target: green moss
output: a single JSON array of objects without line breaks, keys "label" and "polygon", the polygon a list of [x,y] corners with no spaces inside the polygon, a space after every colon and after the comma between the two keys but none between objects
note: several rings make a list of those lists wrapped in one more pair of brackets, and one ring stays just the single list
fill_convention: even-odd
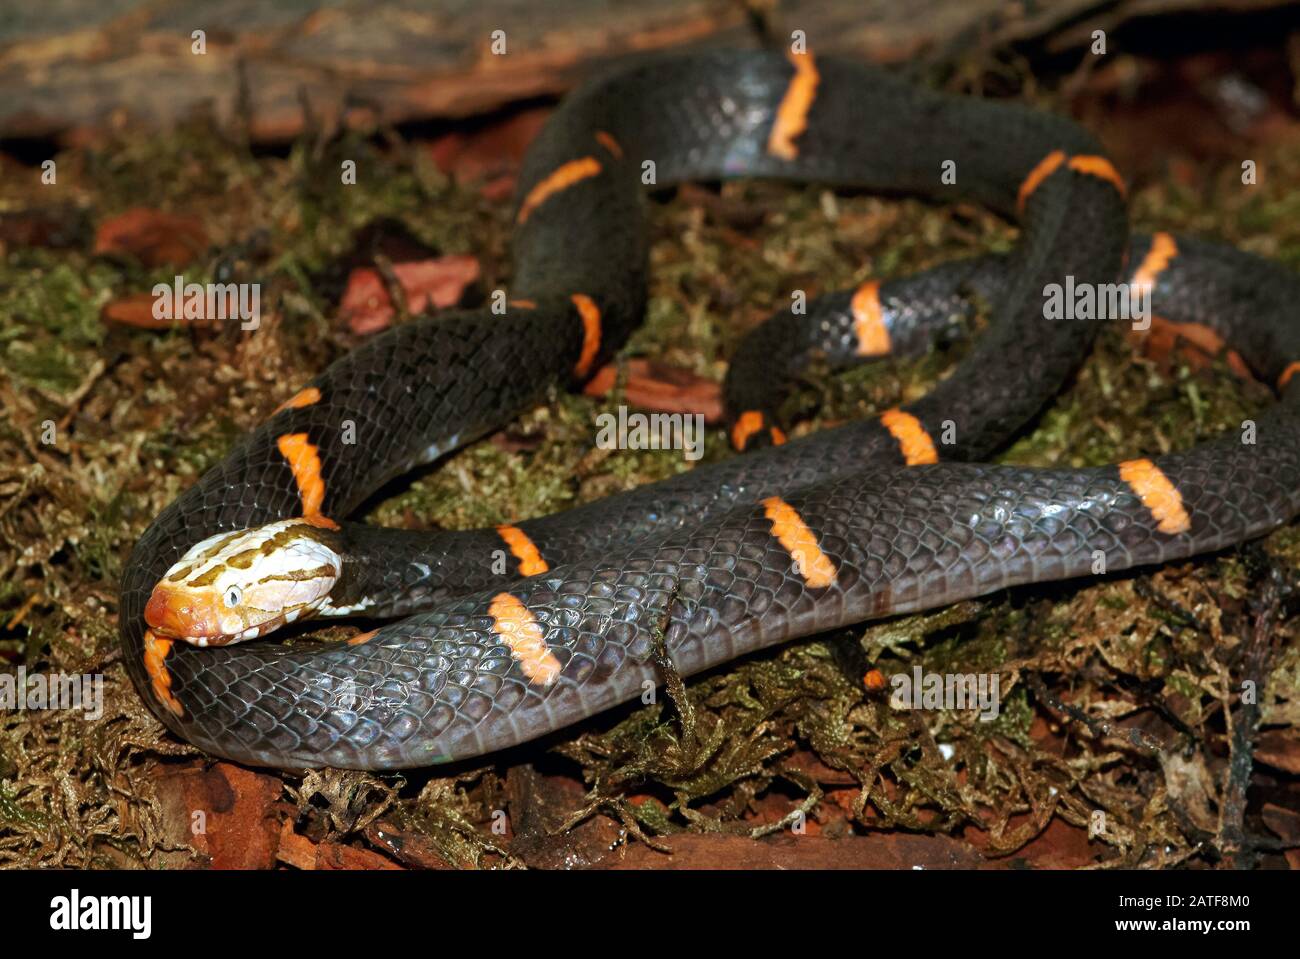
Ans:
[{"label": "green moss", "polygon": [[0,363],[17,381],[59,394],[71,393],[83,380],[95,351],[103,341],[104,330],[97,313],[110,296],[115,271],[97,264],[87,264],[77,259],[60,261],[57,255],[41,250],[21,250],[0,263],[0,316],[6,320],[0,328]]},{"label": "green moss", "polygon": [[44,813],[18,801],[17,793],[6,787],[4,783],[0,782],[0,822],[11,828],[22,827],[33,829],[46,828],[50,823],[50,818]]},{"label": "green moss", "polygon": [[[822,785],[795,762],[814,760],[856,783],[853,829],[983,830],[1038,802],[1076,824],[1100,804],[1136,839],[1112,841],[1110,861],[1136,865],[1142,847],[1190,850],[1199,840],[1158,806],[1158,763],[1063,720],[1033,692],[1030,677],[1087,714],[1130,700],[1135,711],[1165,706],[1208,743],[1226,704],[1213,696],[1225,636],[1240,639],[1249,625],[1240,610],[1255,588],[1248,564],[1229,554],[1165,571],[1023,590],[786,645],[690,681],[676,704],[665,696],[573,728],[550,747],[590,787],[590,808],[607,808],[649,835],[688,829],[757,832],[782,822],[765,803],[826,816]],[[76,670],[113,648],[112,600],[126,551],[158,509],[218,459],[283,396],[353,344],[333,315],[349,266],[369,255],[374,230],[402,232],[437,253],[476,253],[488,288],[507,278],[508,210],[442,177],[422,146],[349,135],[323,146],[305,139],[285,157],[256,156],[199,121],[166,138],[127,138],[60,157],[60,173],[102,219],[136,204],[193,214],[209,228],[213,248],[185,269],[187,280],[210,280],[224,258],[260,280],[277,322],[249,343],[217,334],[108,330],[99,317],[104,303],[169,280],[176,270],[90,256],[83,250],[10,250],[0,263],[0,366],[33,407],[0,426],[5,463],[29,464],[30,417],[58,419],[97,359],[112,362],[69,422],[72,439],[16,478],[0,475],[0,509],[19,535],[0,548],[0,626],[39,590],[46,597],[0,645],[14,660]],[[989,213],[764,183],[735,183],[713,196],[690,191],[652,209],[652,281],[646,320],[623,351],[719,380],[743,334],[801,290],[813,295],[907,272],[979,249],[1006,250],[1015,231]],[[373,523],[466,529],[541,515],[613,494],[688,468],[681,456],[594,449],[595,417],[624,401],[618,391],[606,399],[561,395],[417,478],[369,512]],[[1166,364],[1144,359],[1118,329],[1107,329],[1073,383],[998,460],[1012,464],[1088,466],[1190,446],[1257,413],[1270,400],[1266,390],[1241,383],[1221,361],[1200,370],[1178,354]],[[1281,146],[1260,148],[1261,185],[1245,190],[1226,168],[1206,192],[1168,178],[1135,191],[1137,224],[1217,236],[1300,267],[1300,160]],[[423,832],[451,862],[485,864],[506,859],[485,828],[503,790],[488,773],[457,774],[413,772],[409,784],[363,795],[362,805],[392,800],[399,821]],[[835,377],[819,372],[790,408],[815,413],[797,431],[879,411],[922,395],[966,354],[963,342],[913,361],[877,363]],[[861,683],[869,667],[889,676],[918,667],[931,672],[997,674],[1003,691],[996,720],[983,723],[965,711],[901,711]],[[1294,724],[1300,663],[1287,619],[1265,694],[1265,721]],[[4,727],[0,750],[32,778],[35,761],[12,743],[50,733],[49,717],[25,714]],[[123,791],[90,757],[75,764],[83,792],[111,808]],[[47,817],[0,785],[0,822],[44,829]],[[1264,541],[1270,563],[1300,565],[1300,535],[1294,523]],[[38,205],[42,198],[13,181],[0,184],[0,205]],[[1178,608],[1222,613],[1209,631],[1190,627]],[[706,436],[705,462],[730,456],[721,428]],[[1069,760],[1045,740],[1037,720],[1056,724]],[[94,753],[98,733],[66,739],[62,748]],[[357,163],[357,184],[338,188],[346,160]],[[120,666],[113,666],[117,695],[133,696]],[[60,788],[47,776],[36,795]]]}]

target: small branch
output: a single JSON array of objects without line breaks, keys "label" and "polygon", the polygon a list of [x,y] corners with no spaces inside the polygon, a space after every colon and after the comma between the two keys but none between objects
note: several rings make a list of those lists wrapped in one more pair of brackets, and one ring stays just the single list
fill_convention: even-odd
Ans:
[{"label": "small branch", "polygon": [[1169,751],[1171,747],[1155,737],[1137,728],[1124,728],[1107,720],[1092,718],[1078,708],[1065,703],[1049,692],[1036,672],[1025,673],[1028,685],[1039,699],[1049,707],[1082,724],[1098,737],[1112,737],[1126,740],[1134,747],[1147,749],[1157,752]]},{"label": "small branch", "polygon": [[1253,746],[1260,722],[1260,701],[1263,695],[1277,615],[1281,604],[1282,578],[1277,569],[1269,567],[1256,604],[1254,625],[1243,651],[1241,679],[1255,683],[1254,697],[1240,697],[1237,711],[1224,710],[1229,732],[1230,756],[1221,810],[1218,844],[1224,856],[1238,869],[1253,868],[1261,843],[1246,833],[1244,823],[1248,789],[1253,769]]}]

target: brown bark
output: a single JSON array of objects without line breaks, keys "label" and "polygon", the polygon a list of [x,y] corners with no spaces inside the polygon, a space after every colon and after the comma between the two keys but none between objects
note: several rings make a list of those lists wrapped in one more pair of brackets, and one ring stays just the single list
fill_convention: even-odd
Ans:
[{"label": "brown bark", "polygon": [[[326,127],[465,117],[531,98],[558,94],[609,61],[644,56],[670,47],[758,45],[763,29],[776,44],[802,29],[813,50],[898,62],[920,55],[939,60],[1025,38],[1057,33],[1053,47],[1089,42],[1092,21],[1109,30],[1131,15],[1206,7],[1256,9],[1281,5],[1281,0],[1132,0],[1116,4],[1077,0],[1032,5],[993,0],[772,0],[546,0],[400,0],[327,6],[320,0],[295,0],[257,5],[235,0],[77,0],[47,8],[38,4],[0,25],[0,137],[59,137],[75,142],[127,121],[164,129],[198,110],[210,110],[220,124],[260,141],[297,136],[311,120]],[[491,52],[493,31],[505,31],[506,55]],[[205,31],[206,53],[193,53],[194,30]]]}]

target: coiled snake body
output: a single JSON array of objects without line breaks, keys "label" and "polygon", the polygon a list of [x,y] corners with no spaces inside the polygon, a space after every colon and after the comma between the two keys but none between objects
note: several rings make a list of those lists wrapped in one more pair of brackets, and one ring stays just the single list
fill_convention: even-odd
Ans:
[{"label": "coiled snake body", "polygon": [[[1171,560],[1241,542],[1288,521],[1300,505],[1300,436],[1296,411],[1300,328],[1286,321],[1300,290],[1293,276],[1233,250],[1174,236],[1128,238],[1123,182],[1091,137],[1069,121],[1027,109],[929,92],[863,66],[805,55],[739,52],[688,55],[619,73],[567,97],[531,148],[521,175],[509,309],[447,314],[396,327],[345,355],[234,447],[227,457],[159,515],[137,544],[122,583],[120,617],[124,659],[141,694],[171,730],[217,756],[279,767],[402,768],[474,756],[533,738],[638,695],[656,675],[657,642],[685,676],[784,640],[876,617],[936,606],[1018,584],[1076,576]],[[1022,230],[1014,250],[819,299],[797,330],[788,316],[761,329],[728,387],[739,445],[762,438],[768,447],[567,512],[494,529],[425,535],[368,529],[342,520],[386,480],[487,433],[565,380],[580,380],[613,355],[643,314],[647,251],[643,185],[742,176],[773,177],[976,201],[1016,218]],[[1126,279],[1150,290],[1157,313],[1213,326],[1281,396],[1246,444],[1235,433],[1182,453],[1089,469],[1028,469],[978,463],[1039,410],[1085,355],[1099,321],[1045,319],[1043,292],[1053,284],[1100,288]],[[266,527],[234,560],[250,564],[291,540],[333,586],[319,610],[405,617],[345,644],[282,646],[265,642],[200,648],[177,640],[223,610],[176,598],[182,586],[223,582],[195,544],[222,533]],[[772,386],[814,351],[839,361],[916,348],[976,290],[992,305],[991,324],[953,375],[917,403],[787,444],[769,409]],[[307,573],[267,577],[307,591]],[[510,559],[506,576],[491,559],[505,549]]]}]

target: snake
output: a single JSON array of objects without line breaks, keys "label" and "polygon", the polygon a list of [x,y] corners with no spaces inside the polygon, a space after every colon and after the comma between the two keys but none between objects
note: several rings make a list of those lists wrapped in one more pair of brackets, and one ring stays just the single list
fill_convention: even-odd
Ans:
[{"label": "snake", "polygon": [[[139,694],[167,728],[209,754],[261,767],[390,770],[472,759],[531,740],[633,699],[663,680],[664,663],[688,677],[771,645],[878,618],[930,609],[1011,587],[1159,564],[1235,545],[1285,524],[1300,509],[1300,326],[1290,322],[1300,288],[1290,271],[1218,243],[1166,233],[1130,236],[1125,182],[1094,137],[1072,120],[1020,104],[940,92],[864,63],[794,50],[679,53],[615,69],[573,90],[554,110],[523,159],[514,203],[510,285],[481,307],[412,318],[358,344],[237,440],[227,454],[156,516],[137,542],[121,577],[120,651]],[[804,311],[778,311],[738,350],[725,386],[735,446],[751,450],[561,512],[480,529],[419,531],[378,528],[348,519],[383,484],[481,437],[616,358],[647,306],[648,195],[684,182],[766,178],[985,206],[1019,227],[1011,247],[812,299]],[[1069,381],[1103,323],[1125,320],[1145,296],[1151,312],[1210,328],[1279,399],[1248,424],[1186,450],[1087,468],[1009,466],[985,462]],[[834,367],[917,352],[972,310],[986,317],[963,360],[924,397],[871,417],[791,438],[779,418],[779,396],[811,357],[826,356]],[[348,640],[270,642],[271,632],[314,615],[383,621]]]}]

